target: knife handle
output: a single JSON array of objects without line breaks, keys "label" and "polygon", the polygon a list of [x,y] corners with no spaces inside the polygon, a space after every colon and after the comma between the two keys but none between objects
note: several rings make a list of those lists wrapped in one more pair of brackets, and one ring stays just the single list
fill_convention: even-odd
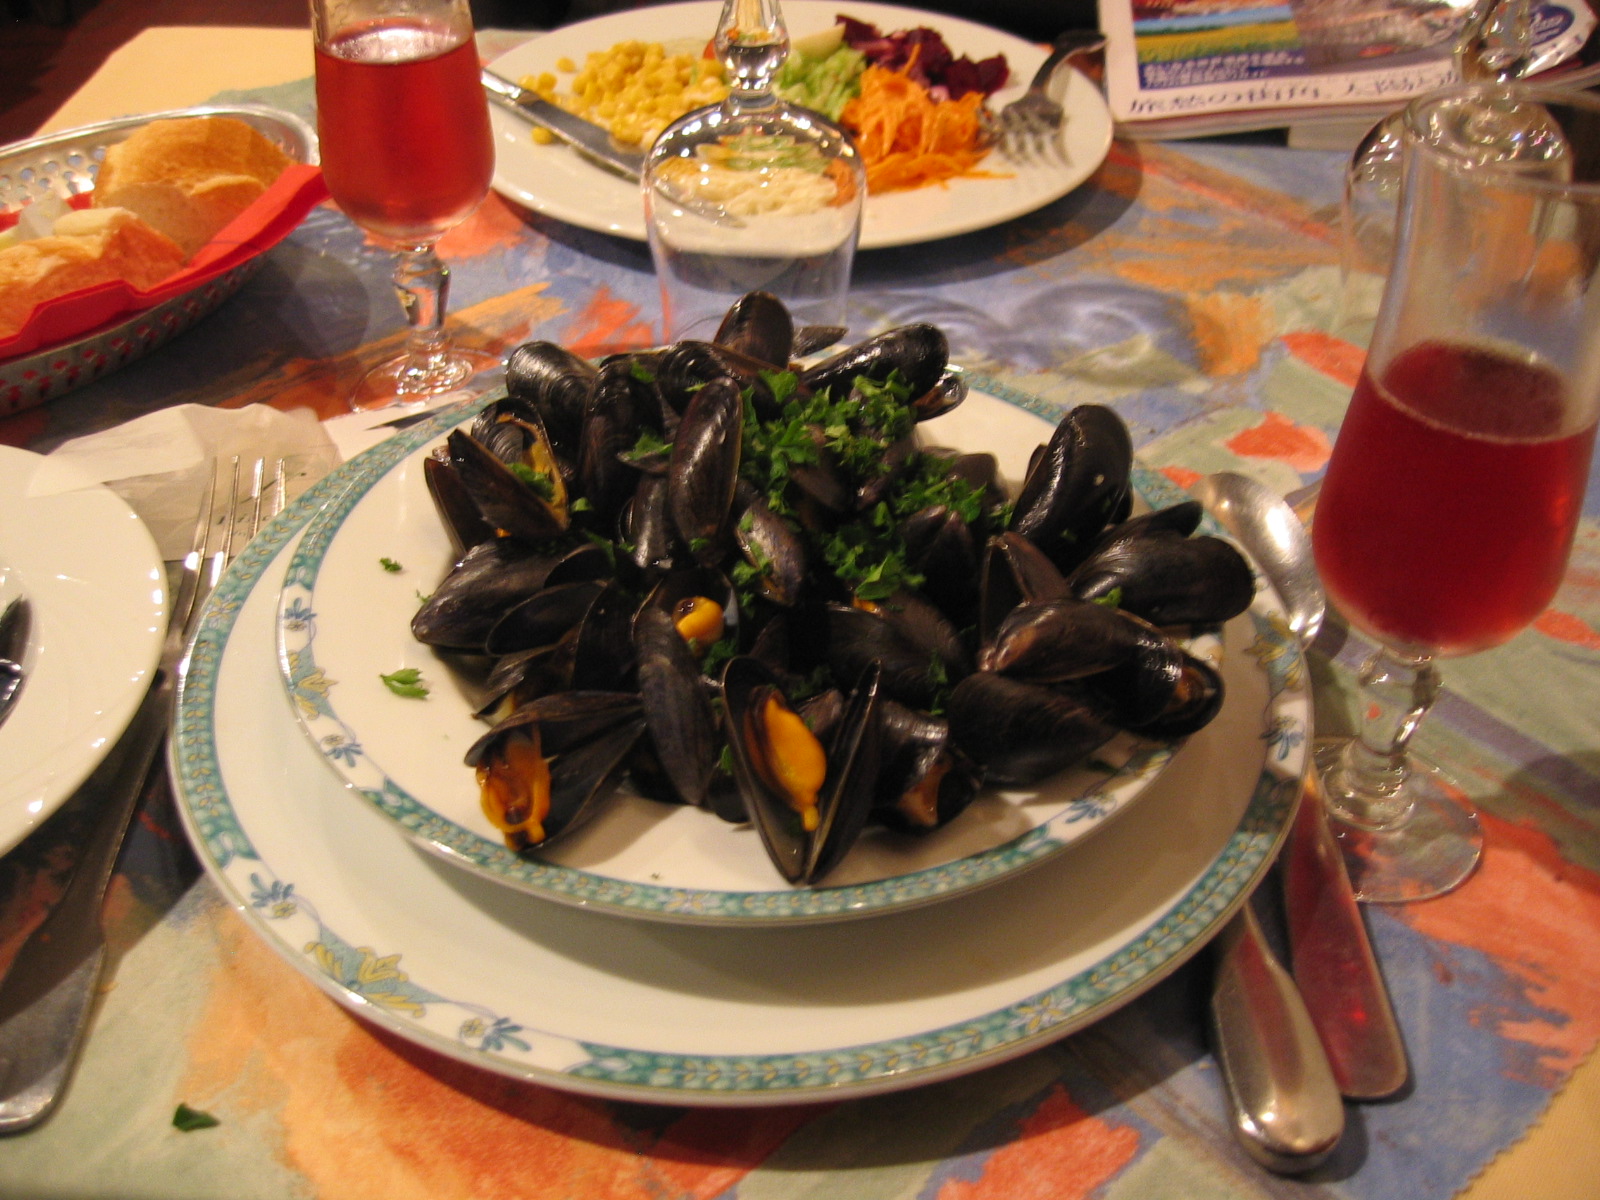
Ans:
[{"label": "knife handle", "polygon": [[1314,767],[1307,781],[1283,857],[1283,884],[1292,969],[1342,1094],[1354,1100],[1375,1100],[1394,1095],[1408,1082],[1409,1066],[1401,1032],[1337,843],[1327,822]]},{"label": "knife handle", "polygon": [[162,772],[150,772],[166,731],[173,691],[164,672],[157,677],[118,744],[82,786],[101,808],[62,897],[21,947],[0,984],[0,1135],[23,1132],[47,1116],[61,1097],[83,1044],[106,955],[100,907],[128,825],[149,782],[166,778]]}]

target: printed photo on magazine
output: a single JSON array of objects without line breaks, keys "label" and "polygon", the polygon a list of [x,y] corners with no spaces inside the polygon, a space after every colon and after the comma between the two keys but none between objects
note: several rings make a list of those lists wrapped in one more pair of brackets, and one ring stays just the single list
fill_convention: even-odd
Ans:
[{"label": "printed photo on magazine", "polygon": [[[1276,4],[1255,0],[1099,0],[1100,24],[1107,37],[1105,80],[1112,116],[1127,132],[1179,136],[1265,128],[1302,121],[1315,114],[1356,116],[1364,109],[1385,111],[1456,78],[1454,47],[1475,0],[1300,0]],[[1546,0],[1533,8],[1534,60],[1529,74],[1544,73],[1581,53],[1597,21],[1585,0]]]}]

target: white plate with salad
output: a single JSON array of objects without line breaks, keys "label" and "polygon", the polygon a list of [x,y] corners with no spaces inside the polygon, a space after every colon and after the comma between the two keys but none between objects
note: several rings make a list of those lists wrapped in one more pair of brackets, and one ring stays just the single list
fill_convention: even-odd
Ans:
[{"label": "white plate with salad", "polygon": [[[1113,129],[1109,111],[1097,86],[1076,71],[1066,70],[1061,162],[1014,164],[993,151],[978,165],[988,176],[969,176],[907,190],[868,195],[860,247],[868,250],[916,244],[987,228],[1035,211],[1073,190],[1096,171],[1108,152]],[[532,209],[583,228],[644,242],[646,236],[638,185],[594,165],[562,144],[537,145],[526,123],[492,109],[496,143],[495,190]],[[659,42],[674,51],[706,43],[714,32],[723,7],[718,0],[699,0],[616,13],[567,26],[536,38],[494,60],[490,69],[513,80],[549,73],[556,77],[558,94],[569,91],[573,72],[560,70],[563,60],[581,68],[589,53],[607,50],[621,41]],[[994,113],[1024,93],[1047,51],[1013,35],[957,18],[891,5],[790,0],[782,7],[792,41],[801,43],[832,28],[840,13],[872,25],[885,34],[925,27],[939,32],[954,56],[981,60],[1003,54],[1009,71],[1007,82],[988,99]]]}]

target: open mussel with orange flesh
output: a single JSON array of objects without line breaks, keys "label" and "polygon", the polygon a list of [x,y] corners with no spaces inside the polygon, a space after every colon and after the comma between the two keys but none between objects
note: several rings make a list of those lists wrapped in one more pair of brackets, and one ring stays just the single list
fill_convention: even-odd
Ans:
[{"label": "open mussel with orange flesh", "polygon": [[791,705],[777,677],[758,661],[743,656],[729,661],[723,673],[724,725],[736,780],[767,853],[786,881],[808,884],[818,882],[835,867],[859,835],[872,808],[879,763],[878,683],[876,670],[869,671],[856,683],[825,747]]},{"label": "open mussel with orange flesh", "polygon": [[483,811],[514,850],[543,846],[574,829],[599,809],[622,782],[625,760],[644,728],[638,697],[630,693],[568,692],[541,698],[523,706],[484,735],[469,750],[464,761],[476,772]]}]

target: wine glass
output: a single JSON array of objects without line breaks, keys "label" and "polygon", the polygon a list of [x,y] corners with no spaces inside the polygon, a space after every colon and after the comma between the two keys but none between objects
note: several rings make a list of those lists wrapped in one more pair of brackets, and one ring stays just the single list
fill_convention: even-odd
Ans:
[{"label": "wine glass", "polygon": [[468,0],[311,0],[321,165],[331,196],[356,224],[397,251],[394,279],[410,328],[405,353],[369,371],[350,402],[353,409],[373,408],[490,382],[481,376],[501,366],[498,357],[453,346],[444,329],[449,272],[434,250],[438,239],[473,213],[487,193],[493,169],[493,144]]},{"label": "wine glass", "polygon": [[[1405,111],[1402,107],[1379,121],[1359,143],[1345,171],[1342,205],[1341,273],[1344,292],[1342,322],[1362,313],[1371,317],[1370,301],[1363,305],[1360,293],[1376,296],[1393,254],[1400,183]],[[1458,77],[1465,82],[1512,82],[1527,75],[1535,64],[1530,0],[1477,0],[1456,36],[1454,55]],[[1514,112],[1485,111],[1477,121],[1475,140],[1483,157],[1514,157],[1524,117]],[[1374,286],[1362,287],[1363,280]]]},{"label": "wine glass", "polygon": [[[1365,366],[1334,446],[1312,526],[1316,561],[1331,600],[1354,627],[1381,644],[1360,672],[1363,727],[1355,740],[1318,747],[1327,795],[1361,899],[1395,902],[1443,894],[1469,875],[1482,849],[1479,824],[1440,769],[1408,753],[1408,745],[1441,686],[1436,658],[1480,652],[1510,639],[1546,607],[1561,581],[1584,496],[1600,397],[1600,98],[1519,84],[1479,84],[1444,89],[1407,107],[1398,242]],[[1475,128],[1485,111],[1519,109],[1544,130],[1530,166],[1483,158]]]},{"label": "wine glass", "polygon": [[642,179],[648,237],[661,288],[667,339],[710,337],[732,302],[748,292],[765,291],[783,299],[798,324],[842,326],[853,257],[859,240],[866,185],[865,168],[849,134],[820,114],[785,102],[773,90],[773,80],[789,51],[788,33],[777,0],[725,0],[713,43],[729,77],[730,93],[721,104],[695,110],[668,126],[650,148]]}]

